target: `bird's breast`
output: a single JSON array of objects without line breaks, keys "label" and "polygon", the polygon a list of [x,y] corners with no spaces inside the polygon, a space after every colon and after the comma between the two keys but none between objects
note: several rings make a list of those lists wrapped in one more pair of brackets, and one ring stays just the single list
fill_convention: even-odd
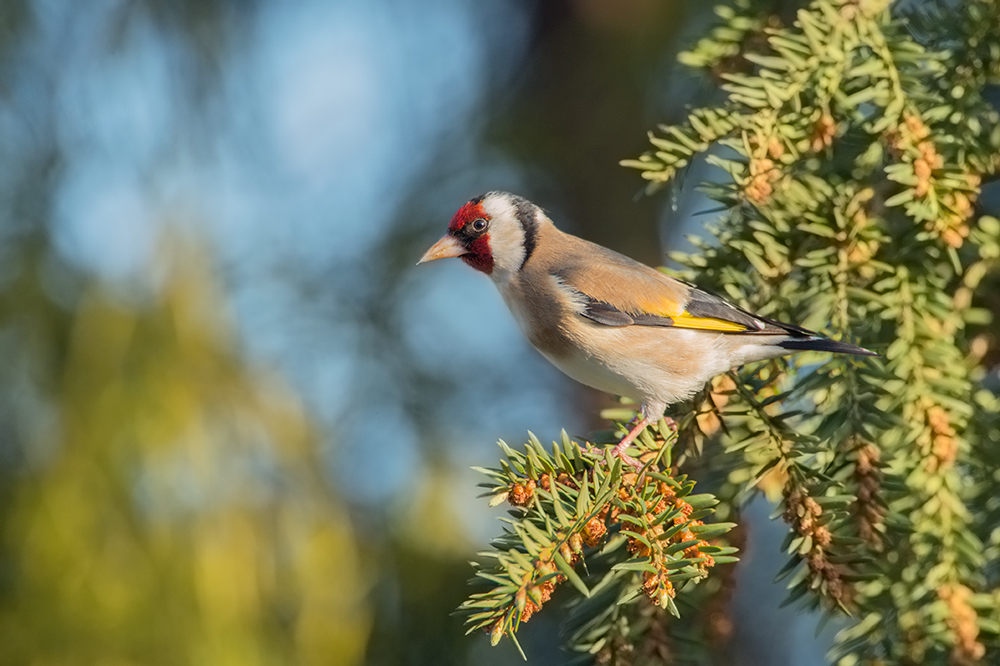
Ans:
[{"label": "bird's breast", "polygon": [[527,286],[513,284],[499,285],[501,294],[526,338],[543,356],[565,374],[579,382],[596,389],[641,400],[646,392],[639,389],[633,380],[649,372],[642,361],[631,354],[616,339],[623,333],[607,327],[594,325],[578,313],[578,307],[566,293],[557,289],[539,289],[537,281]]}]

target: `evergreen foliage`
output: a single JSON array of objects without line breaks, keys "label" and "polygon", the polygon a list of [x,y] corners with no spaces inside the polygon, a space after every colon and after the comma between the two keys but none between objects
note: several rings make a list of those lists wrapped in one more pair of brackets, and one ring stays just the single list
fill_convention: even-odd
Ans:
[{"label": "evergreen foliage", "polygon": [[[1000,660],[1000,515],[995,489],[1000,481],[1000,399],[983,385],[983,359],[992,344],[989,310],[977,306],[977,290],[1000,258],[1000,221],[977,208],[982,182],[1000,169],[1000,117],[983,93],[1000,78],[1000,6],[989,0],[892,6],[885,0],[815,0],[787,25],[745,0],[717,10],[723,22],[680,60],[720,82],[722,102],[690,111],[685,122],[651,133],[652,151],[622,164],[640,170],[652,190],[676,179],[698,158],[717,168],[703,190],[721,206],[709,240],[692,239],[696,252],[673,255],[682,276],[767,316],[791,320],[879,351],[881,360],[810,353],[746,367],[719,379],[697,401],[677,408],[678,434],[663,426],[639,446],[647,468],[638,477],[566,440],[549,455],[534,441],[522,455],[504,446],[507,461],[490,475],[492,496],[518,506],[480,578],[489,587],[465,604],[471,625],[510,635],[547,599],[555,583],[568,579],[580,595],[572,599],[568,645],[608,664],[701,662],[699,650],[670,647],[692,636],[703,645],[712,639],[710,622],[695,626],[666,616],[705,607],[725,586],[710,560],[731,559],[731,547],[705,542],[724,535],[729,524],[697,525],[711,504],[728,517],[755,486],[772,490],[787,526],[785,579],[792,601],[849,619],[829,659],[835,664],[992,664]],[[712,466],[729,474],[714,495],[690,495],[694,486],[682,471],[705,444]]]},{"label": "evergreen foliage", "polygon": [[646,464],[641,474],[626,467],[606,449],[599,453],[583,449],[564,434],[562,443],[553,443],[551,455],[533,436],[522,454],[500,442],[506,458],[499,469],[480,469],[494,482],[486,485],[493,505],[506,501],[514,506],[504,534],[493,543],[495,550],[479,554],[495,564],[479,567],[477,575],[490,589],[473,595],[460,609],[467,612],[470,631],[489,628],[494,645],[506,634],[516,641],[515,631],[549,600],[557,584],[567,581],[584,597],[573,602],[572,646],[587,652],[619,649],[641,635],[634,625],[647,606],[637,603],[644,598],[675,616],[680,615],[674,600],[677,589],[689,581],[703,580],[714,566],[734,561],[735,548],[711,543],[734,527],[731,523],[705,523],[717,501],[712,495],[692,495],[695,483],[671,470],[672,451],[678,435],[666,420],[647,429],[638,440],[639,459]]}]

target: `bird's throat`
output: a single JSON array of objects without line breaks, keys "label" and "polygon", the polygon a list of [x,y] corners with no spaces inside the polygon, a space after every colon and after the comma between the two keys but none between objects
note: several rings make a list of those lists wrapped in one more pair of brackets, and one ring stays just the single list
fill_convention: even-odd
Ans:
[{"label": "bird's throat", "polygon": [[492,274],[494,267],[494,261],[489,242],[489,236],[488,234],[476,239],[467,245],[468,253],[461,256],[462,260],[473,268],[482,272],[488,275]]}]

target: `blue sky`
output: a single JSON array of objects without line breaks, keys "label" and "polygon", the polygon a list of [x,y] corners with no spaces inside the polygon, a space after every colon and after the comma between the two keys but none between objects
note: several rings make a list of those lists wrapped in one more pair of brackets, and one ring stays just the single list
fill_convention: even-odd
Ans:
[{"label": "blue sky", "polygon": [[[110,18],[122,5],[106,1],[86,15],[52,2],[41,10],[34,72],[51,81],[58,139],[68,158],[58,183],[55,206],[57,248],[70,261],[98,273],[125,292],[157,278],[148,271],[163,230],[172,225],[208,240],[220,265],[244,347],[257,363],[275,366],[290,379],[325,429],[327,458],[334,480],[348,495],[377,503],[405,490],[405,480],[421,461],[421,438],[434,437],[459,469],[493,460],[497,436],[520,439],[529,428],[548,438],[579,422],[564,396],[565,382],[526,346],[489,282],[458,263],[428,266],[404,275],[391,300],[371,290],[379,264],[372,261],[416,180],[430,167],[447,174],[441,192],[424,193],[440,219],[414,218],[413,227],[428,230],[428,243],[443,229],[452,210],[481,189],[516,184],[520,174],[500,158],[484,154],[476,141],[485,90],[509,74],[526,47],[527,19],[515,2],[440,0],[421,4],[387,1],[263,3],[250,16],[249,27],[218,52],[210,90],[195,113],[183,102],[192,85],[184,49],[145,20],[133,20],[117,41],[109,35]],[[413,364],[429,373],[452,374],[458,387],[434,414],[442,426],[430,434],[413,422],[411,393],[422,388],[400,379],[399,368],[372,343],[372,331],[359,315],[387,307],[403,336],[380,344],[399,345]],[[395,436],[377,444],[386,462],[376,478],[364,462],[373,422]],[[303,281],[322,291],[320,297],[302,297]],[[442,166],[438,146],[447,139],[453,149]],[[480,351],[449,341],[476,339]]]}]

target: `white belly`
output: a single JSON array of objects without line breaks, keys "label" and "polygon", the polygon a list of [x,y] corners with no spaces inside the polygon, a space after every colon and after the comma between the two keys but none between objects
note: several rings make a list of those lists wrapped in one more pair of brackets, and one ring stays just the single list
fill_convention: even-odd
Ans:
[{"label": "white belly", "polygon": [[644,398],[638,387],[626,376],[614,370],[592,358],[588,358],[582,354],[575,354],[560,358],[554,357],[539,350],[542,355],[566,375],[575,380],[587,386],[615,395],[628,397],[638,402],[642,402]]}]

